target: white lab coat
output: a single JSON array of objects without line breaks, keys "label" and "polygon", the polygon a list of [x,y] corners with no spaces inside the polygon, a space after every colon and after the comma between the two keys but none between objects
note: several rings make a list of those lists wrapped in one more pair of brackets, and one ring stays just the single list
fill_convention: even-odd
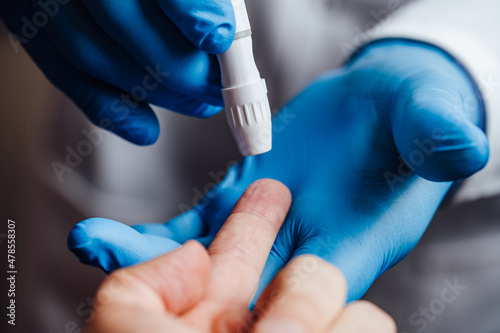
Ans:
[{"label": "white lab coat", "polygon": [[496,0],[421,0],[410,5],[395,14],[386,22],[369,34],[372,39],[398,37],[413,39],[429,43],[437,46],[448,52],[460,62],[469,72],[476,82],[482,94],[486,106],[487,132],[490,145],[490,161],[484,169],[465,181],[458,193],[455,194],[453,200],[457,203],[494,196],[500,193],[500,39],[498,35],[500,28],[500,1]]},{"label": "white lab coat", "polygon": [[[500,193],[500,39],[497,34],[500,29],[500,0],[419,0],[407,5],[399,0],[367,1],[355,2],[359,6],[364,6],[365,21],[357,21],[363,18],[341,9],[348,7],[346,3],[329,1],[308,1],[280,0],[266,1],[254,0],[247,2],[253,15],[263,19],[264,26],[254,24],[252,29],[257,30],[257,38],[264,34],[270,40],[256,48],[257,52],[266,52],[266,58],[261,65],[265,70],[272,66],[279,66],[270,73],[279,72],[281,77],[278,83],[273,76],[267,79],[271,81],[271,93],[279,90],[278,104],[281,104],[315,75],[340,63],[358,48],[376,39],[389,38],[408,38],[436,45],[451,54],[470,72],[480,88],[485,101],[487,114],[487,131],[490,144],[490,159],[486,168],[464,182],[461,188],[453,197],[453,203],[459,203],[493,196]],[[259,14],[260,9],[266,5],[266,10]],[[343,24],[346,20],[351,20],[349,25]],[[261,50],[266,47],[273,50]]]}]

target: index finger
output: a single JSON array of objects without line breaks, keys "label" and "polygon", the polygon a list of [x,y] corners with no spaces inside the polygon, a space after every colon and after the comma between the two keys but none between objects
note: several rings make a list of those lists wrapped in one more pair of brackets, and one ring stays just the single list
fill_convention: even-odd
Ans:
[{"label": "index finger", "polygon": [[229,217],[215,238],[208,250],[212,261],[211,282],[207,294],[207,299],[216,299],[223,302],[228,301],[238,304],[248,304],[256,291],[261,274],[277,234],[287,214],[291,204],[291,194],[287,187],[278,181],[268,179],[264,179],[251,184],[238,201]]}]

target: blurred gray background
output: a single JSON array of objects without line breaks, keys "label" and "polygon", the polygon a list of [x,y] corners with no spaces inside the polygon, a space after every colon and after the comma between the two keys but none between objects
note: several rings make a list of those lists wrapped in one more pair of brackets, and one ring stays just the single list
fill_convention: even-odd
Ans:
[{"label": "blurred gray background", "polygon": [[[75,148],[85,137],[81,131],[94,128],[66,97],[50,85],[25,53],[15,53],[6,37],[7,30],[0,26],[0,92],[2,192],[2,224],[9,218],[17,222],[18,307],[17,325],[14,330],[2,321],[2,332],[76,332],[89,317],[88,304],[104,274],[97,269],[81,265],[66,247],[66,238],[73,225],[86,218],[96,216],[111,218],[130,224],[165,221],[181,212],[181,206],[191,206],[197,191],[203,192],[207,184],[213,182],[209,173],[225,171],[228,162],[240,158],[222,113],[206,121],[192,118],[157,109],[162,131],[158,143],[148,148],[136,147],[107,132],[103,139],[72,173],[64,175],[61,183],[50,166],[55,161],[64,162],[67,146]],[[376,282],[365,297],[380,306],[395,318],[400,332],[461,332],[492,333],[500,330],[500,197],[440,210],[421,242],[410,256]],[[380,18],[392,11],[394,0],[247,0],[253,28],[256,58],[261,73],[268,83],[272,109],[277,110],[319,74],[342,64],[346,55],[342,50],[342,43],[352,44],[363,37],[362,31],[379,24]],[[457,291],[455,299],[448,304],[440,300],[444,292],[449,294],[450,282],[465,286],[465,290]],[[1,258],[6,253],[4,238],[0,238]],[[422,313],[426,307],[430,309],[427,318]],[[6,226],[1,224],[0,233],[6,233]]]}]

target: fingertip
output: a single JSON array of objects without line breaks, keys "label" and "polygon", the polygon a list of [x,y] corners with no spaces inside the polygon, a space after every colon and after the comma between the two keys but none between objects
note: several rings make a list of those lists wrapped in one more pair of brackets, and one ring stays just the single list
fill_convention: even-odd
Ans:
[{"label": "fingertip", "polygon": [[[347,306],[341,318],[337,322],[336,328],[339,332],[349,327],[360,332],[369,330],[373,327],[377,328],[379,332],[396,333],[397,331],[397,326],[395,320],[390,315],[374,304],[365,300],[361,300]],[[364,320],[360,322],[359,318],[363,318]]]},{"label": "fingertip", "polygon": [[[315,332],[324,331],[325,327],[337,317],[345,304],[346,294],[346,288],[345,279],[340,270],[316,256],[308,255],[300,255],[291,261],[276,277],[258,301],[255,310],[263,315],[256,324],[253,332]],[[297,272],[303,272],[295,285],[291,287],[289,280],[297,278]]]},{"label": "fingertip", "polygon": [[154,144],[158,140],[160,132],[160,127],[158,119],[152,110],[148,110],[148,112],[132,114],[121,121],[116,122],[116,125],[110,130],[114,133],[128,141],[140,146],[148,146]]},{"label": "fingertip", "polygon": [[209,93],[212,97],[211,102],[202,102],[193,98],[189,97],[185,95],[179,95],[179,98],[174,99],[174,103],[170,98],[167,104],[163,104],[162,106],[167,109],[175,112],[189,116],[203,119],[211,117],[217,114],[223,109],[223,105],[221,89],[214,87],[209,88]]},{"label": "fingertip", "polygon": [[136,266],[132,268],[132,272],[155,290],[162,298],[168,311],[176,314],[184,312],[200,301],[204,293],[210,277],[210,259],[206,250],[202,245],[195,241],[188,241],[186,244],[175,250],[159,257],[141,266]]},{"label": "fingertip", "polygon": [[217,114],[222,111],[223,107],[206,104],[205,104],[199,108],[194,110],[193,115],[199,118],[204,119],[209,118]]},{"label": "fingertip", "polygon": [[91,218],[77,224],[69,233],[67,241],[67,245],[70,251],[74,253],[81,263],[82,263],[99,267],[108,273],[111,269],[103,264],[94,248],[96,244],[94,242],[96,234],[94,226],[102,220],[106,224],[106,220],[103,219]]},{"label": "fingertip", "polygon": [[145,146],[150,145],[156,142],[159,136],[160,130],[159,120],[154,112],[146,103],[127,100],[127,103],[122,97],[116,96],[108,92],[109,93],[97,93],[92,96],[88,97],[82,108],[91,122],[102,129],[107,130],[119,136],[128,141],[141,146]]},{"label": "fingertip", "polygon": [[116,262],[112,259],[113,255],[102,246],[102,239],[112,239],[120,234],[121,229],[128,227],[118,222],[101,218],[91,218],[77,224],[71,231],[68,237],[67,243],[68,247],[77,257],[82,263],[94,266],[99,267],[107,273],[119,267]]},{"label": "fingertip", "polygon": [[243,194],[234,208],[232,213],[247,212],[258,215],[272,224],[277,228],[276,232],[279,230],[290,208],[292,201],[292,196],[290,191],[287,186],[277,180],[269,179],[260,179],[251,184]]},{"label": "fingertip", "polygon": [[153,266],[164,261],[176,267],[179,266],[184,275],[197,276],[208,276],[210,269],[210,258],[205,246],[194,240],[188,240],[185,244],[170,252],[163,255],[152,261]]},{"label": "fingertip", "polygon": [[67,244],[70,250],[89,247],[95,239],[97,239],[102,236],[103,232],[110,231],[114,233],[116,231],[116,227],[125,226],[118,222],[111,220],[103,218],[89,218],[75,225],[68,235]]},{"label": "fingertip", "polygon": [[[324,293],[330,293],[332,299],[340,299],[344,304],[347,297],[347,281],[345,276],[340,269],[315,255],[308,254],[304,254],[295,257],[285,269],[287,272],[293,272],[301,269],[310,271],[311,277],[315,282],[314,284],[321,286]],[[286,278],[286,273],[284,277]]]},{"label": "fingertip", "polygon": [[73,227],[68,236],[67,240],[67,244],[68,248],[72,251],[79,248],[88,246],[91,242],[92,241],[87,235],[86,231],[84,230],[85,228],[84,222],[79,223]]},{"label": "fingertip", "polygon": [[130,266],[145,261],[172,250],[180,245],[176,242],[165,238],[147,234],[145,235],[139,233],[127,225],[116,221],[102,218],[91,218],[76,225],[70,233],[67,241],[69,249],[75,254],[82,263],[101,268],[103,270],[108,273],[119,268]]},{"label": "fingertip", "polygon": [[199,242],[195,240],[189,240],[184,244],[182,248],[187,254],[186,256],[192,258],[196,258],[192,264],[198,270],[207,275],[209,274],[210,270],[210,257],[208,252],[206,248]]},{"label": "fingertip", "polygon": [[291,202],[291,193],[287,186],[281,182],[277,180],[265,178],[264,179],[260,179],[251,184],[248,188],[248,190],[254,190],[258,187],[261,191],[268,192],[274,195],[278,195],[286,202]]},{"label": "fingertip", "polygon": [[230,46],[234,38],[236,25],[233,7],[231,0],[210,0],[206,1],[190,0],[185,0],[181,1],[175,0],[157,0],[164,12],[181,30],[187,38],[191,41],[193,45],[211,54],[219,54],[225,52]]},{"label": "fingertip", "polygon": [[[412,101],[411,107],[407,108],[405,112],[392,119],[392,130],[396,146],[406,165],[417,174],[427,180],[440,182],[451,181],[456,181],[470,176],[484,167],[488,159],[488,143],[485,133],[465,116],[465,111],[462,105],[457,102],[453,103],[446,99],[424,95],[423,97],[416,98],[419,102]],[[417,95],[422,96],[421,90]]]},{"label": "fingertip", "polygon": [[417,145],[414,151],[409,154],[405,159],[408,165],[418,174],[424,178],[431,181],[455,181],[466,178],[483,169],[487,163],[489,158],[489,146],[487,138],[485,134],[481,129],[470,123],[459,130],[445,134],[438,139],[427,143],[435,147],[425,147],[424,140],[416,141]]},{"label": "fingertip", "polygon": [[292,196],[288,187],[279,181],[272,179],[259,179],[249,186],[242,196],[241,201],[245,202],[245,206],[253,206],[259,202],[263,202],[272,203],[276,207],[281,207],[286,208],[287,213],[292,201]]},{"label": "fingertip", "polygon": [[217,26],[208,33],[204,37],[200,42],[198,46],[203,50],[208,53],[215,54],[219,54],[223,53],[227,51],[231,45],[234,39],[235,33],[234,26],[228,23],[224,23]]},{"label": "fingertip", "polygon": [[481,129],[474,125],[470,124],[467,129],[463,131],[463,143],[453,144],[437,148],[437,152],[451,155],[448,163],[453,165],[450,167],[449,180],[459,180],[471,176],[485,167],[489,158],[489,147],[488,140],[485,133]]}]

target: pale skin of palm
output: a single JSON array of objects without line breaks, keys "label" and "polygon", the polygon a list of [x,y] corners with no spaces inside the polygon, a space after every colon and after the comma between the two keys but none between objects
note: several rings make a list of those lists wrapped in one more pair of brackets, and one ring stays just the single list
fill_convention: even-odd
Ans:
[{"label": "pale skin of palm", "polygon": [[245,332],[266,333],[343,333],[347,332],[368,333],[396,333],[396,327],[391,317],[371,303],[364,301],[345,304],[346,284],[343,275],[338,269],[315,256],[301,256],[291,261],[276,277],[261,295],[252,311],[247,309],[257,289],[259,279],[277,233],[286,216],[292,200],[289,190],[282,184],[274,180],[264,179],[256,182],[249,187],[235,206],[231,214],[208,249],[194,241],[189,241],[180,248],[146,263],[117,271],[104,280],[96,295],[95,318],[86,329],[86,333],[134,333],[145,332],[156,333],[165,332],[188,333],[241,333]]}]

